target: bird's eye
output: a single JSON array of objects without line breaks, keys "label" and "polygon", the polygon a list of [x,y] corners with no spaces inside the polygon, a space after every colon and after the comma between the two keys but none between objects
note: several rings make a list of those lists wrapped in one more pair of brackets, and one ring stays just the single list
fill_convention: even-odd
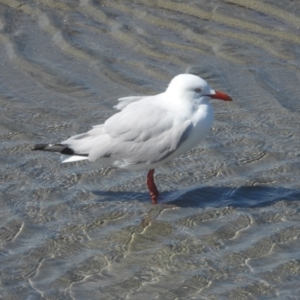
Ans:
[{"label": "bird's eye", "polygon": [[201,91],[201,89],[200,88],[196,88],[195,91],[196,93],[200,93]]}]

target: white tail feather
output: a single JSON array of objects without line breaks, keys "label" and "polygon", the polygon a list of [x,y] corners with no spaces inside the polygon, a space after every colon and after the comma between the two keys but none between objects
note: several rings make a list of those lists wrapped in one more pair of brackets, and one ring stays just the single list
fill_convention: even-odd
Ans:
[{"label": "white tail feather", "polygon": [[89,158],[85,156],[81,156],[71,155],[73,156],[67,155],[61,155],[60,159],[61,161],[61,163],[73,162],[82,160],[86,160]]}]

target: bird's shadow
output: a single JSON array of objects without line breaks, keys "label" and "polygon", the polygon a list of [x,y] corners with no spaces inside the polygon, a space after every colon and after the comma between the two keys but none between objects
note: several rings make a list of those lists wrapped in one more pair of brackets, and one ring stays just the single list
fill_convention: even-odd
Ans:
[{"label": "bird's shadow", "polygon": [[[282,187],[273,187],[261,185],[257,185],[253,186],[227,187],[213,187],[211,186],[185,189],[161,193],[157,204],[167,204],[179,207],[193,207],[198,208],[221,207],[228,207],[226,206],[251,208],[268,206],[282,200],[291,201],[300,200],[300,190],[293,189]],[[150,198],[148,193],[121,192],[101,191],[93,191],[93,193],[100,197],[99,201],[124,201],[136,200],[141,202],[150,203]]]}]

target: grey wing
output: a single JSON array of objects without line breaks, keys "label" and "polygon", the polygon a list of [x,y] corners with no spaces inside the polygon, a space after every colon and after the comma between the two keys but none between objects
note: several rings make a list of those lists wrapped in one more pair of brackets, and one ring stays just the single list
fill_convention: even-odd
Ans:
[{"label": "grey wing", "polygon": [[113,107],[118,110],[122,110],[132,103],[135,102],[137,102],[141,100],[146,101],[151,101],[151,99],[156,99],[162,96],[163,94],[162,92],[161,94],[150,96],[132,96],[120,98],[118,100],[119,103]]},{"label": "grey wing", "polygon": [[118,99],[119,103],[113,107],[116,109],[119,110],[125,109],[124,108],[130,104],[130,103],[135,102],[147,97],[148,96],[128,96],[130,97],[126,97],[120,98]]},{"label": "grey wing", "polygon": [[122,161],[126,164],[138,164],[142,163],[151,164],[158,162],[166,158],[174,152],[187,138],[193,126],[190,120],[185,120],[181,122],[176,122],[175,115],[171,112],[159,107],[150,104],[141,106],[137,103],[133,103],[118,113],[107,120],[104,125],[103,130],[106,134],[106,138],[102,139],[102,144],[95,145],[91,151],[89,157],[92,162],[104,155]]}]

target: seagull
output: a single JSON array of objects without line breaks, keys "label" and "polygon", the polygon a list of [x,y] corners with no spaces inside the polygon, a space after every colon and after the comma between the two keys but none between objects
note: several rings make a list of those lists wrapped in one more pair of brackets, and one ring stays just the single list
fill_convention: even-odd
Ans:
[{"label": "seagull", "polygon": [[197,145],[206,135],[212,126],[214,113],[210,100],[215,99],[227,101],[232,101],[231,97],[222,92],[213,90],[207,82],[198,76],[190,74],[179,74],[172,79],[165,92],[150,96],[132,96],[118,99],[119,103],[114,108],[120,111],[113,115],[102,124],[94,126],[90,131],[73,136],[57,144],[36,144],[32,150],[39,150],[61,153],[61,163],[73,162],[81,160],[88,160],[92,162],[99,160],[103,165],[130,170],[149,170],[147,176],[147,183],[152,203],[157,204],[159,193],[154,180],[154,170],[159,166],[181,155]]}]

